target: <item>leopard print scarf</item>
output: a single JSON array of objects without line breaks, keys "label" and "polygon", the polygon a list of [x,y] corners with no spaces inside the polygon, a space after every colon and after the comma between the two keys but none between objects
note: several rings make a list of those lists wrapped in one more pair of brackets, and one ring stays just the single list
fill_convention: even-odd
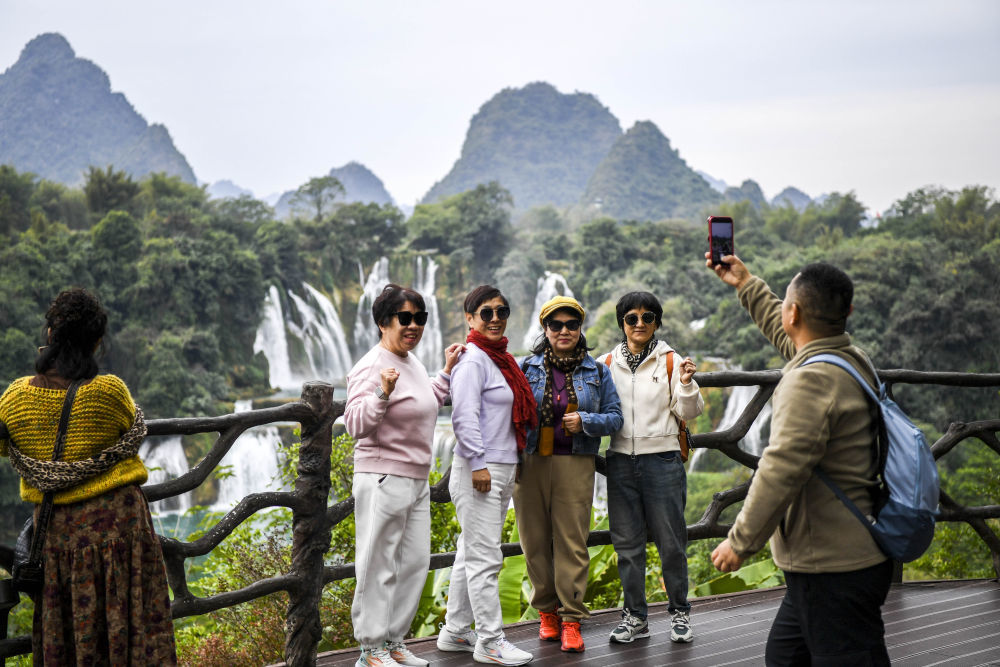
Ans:
[{"label": "leopard print scarf", "polygon": [[633,355],[630,350],[626,341],[623,341],[621,347],[624,358],[632,373],[634,374],[637,368],[656,346],[658,342],[657,338],[652,338],[638,355]]},{"label": "leopard print scarf", "polygon": [[11,464],[26,483],[44,493],[60,491],[78,485],[90,478],[107,471],[121,461],[136,455],[147,433],[147,429],[142,409],[137,405],[135,418],[129,430],[123,434],[116,444],[85,460],[69,462],[63,461],[40,460],[26,456],[15,445],[13,440],[9,440],[9,449]]}]

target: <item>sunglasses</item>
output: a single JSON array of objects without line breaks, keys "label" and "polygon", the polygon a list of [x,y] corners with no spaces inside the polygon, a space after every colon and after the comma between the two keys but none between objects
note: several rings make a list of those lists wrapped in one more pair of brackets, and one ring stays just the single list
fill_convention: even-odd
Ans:
[{"label": "sunglasses", "polygon": [[479,311],[479,316],[484,322],[488,322],[492,321],[494,317],[494,312],[499,320],[508,320],[510,313],[510,308],[505,305],[494,310],[493,308],[485,307]]},{"label": "sunglasses", "polygon": [[428,313],[425,311],[414,312],[406,311],[399,311],[394,314],[398,320],[399,324],[404,327],[409,326],[411,322],[415,322],[417,326],[423,326],[426,324],[428,317]]},{"label": "sunglasses", "polygon": [[[639,320],[639,315],[632,313],[627,315],[623,318],[626,325],[633,326],[633,327],[637,325]],[[644,324],[651,324],[655,321],[656,317],[654,313],[649,311],[647,311],[642,314],[641,318]]]},{"label": "sunglasses", "polygon": [[569,331],[577,331],[581,325],[581,320],[576,319],[566,321],[556,320],[549,320],[547,323],[547,327],[553,332],[559,333],[565,327]]}]

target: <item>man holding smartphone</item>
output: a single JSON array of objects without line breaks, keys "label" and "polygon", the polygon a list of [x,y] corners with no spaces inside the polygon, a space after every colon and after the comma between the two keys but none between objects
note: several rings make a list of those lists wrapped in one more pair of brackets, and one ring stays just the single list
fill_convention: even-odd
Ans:
[{"label": "man holding smartphone", "polygon": [[853,283],[844,272],[828,264],[810,264],[793,278],[782,301],[733,254],[722,256],[723,263],[715,264],[709,251],[705,263],[727,284],[736,288],[740,302],[762,332],[788,360],[772,398],[773,412],[770,440],[762,455],[742,509],[726,539],[712,553],[713,564],[722,572],[735,571],[770,538],[774,562],[785,572],[787,591],[769,634],[765,656],[767,665],[890,665],[880,608],[889,590],[893,567],[864,526],[813,472],[820,466],[865,514],[872,514],[873,500],[870,491],[876,486],[877,462],[875,454],[876,414],[864,391],[847,372],[830,364],[801,365],[810,357],[828,352],[845,358],[874,386],[873,367],[864,352],[852,345],[844,326],[852,309]]}]

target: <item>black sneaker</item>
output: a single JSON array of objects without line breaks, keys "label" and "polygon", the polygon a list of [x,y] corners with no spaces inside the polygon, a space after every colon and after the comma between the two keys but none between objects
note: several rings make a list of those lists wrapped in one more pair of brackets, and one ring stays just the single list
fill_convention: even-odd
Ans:
[{"label": "black sneaker", "polygon": [[646,620],[633,615],[627,610],[622,611],[623,618],[619,624],[610,634],[609,641],[617,643],[630,643],[636,639],[647,638],[650,636],[648,625]]}]

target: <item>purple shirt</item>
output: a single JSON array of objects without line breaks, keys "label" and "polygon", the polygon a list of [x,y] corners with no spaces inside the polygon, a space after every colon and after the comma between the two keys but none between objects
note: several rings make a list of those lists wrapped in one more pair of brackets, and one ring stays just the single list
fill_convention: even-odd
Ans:
[{"label": "purple shirt", "polygon": [[[553,381],[553,415],[554,423],[553,446],[553,455],[567,455],[572,454],[572,435],[564,432],[562,419],[566,412],[568,405],[568,393],[565,387],[567,380],[571,380],[559,368],[552,367]],[[559,387],[563,388],[557,391]]]}]

